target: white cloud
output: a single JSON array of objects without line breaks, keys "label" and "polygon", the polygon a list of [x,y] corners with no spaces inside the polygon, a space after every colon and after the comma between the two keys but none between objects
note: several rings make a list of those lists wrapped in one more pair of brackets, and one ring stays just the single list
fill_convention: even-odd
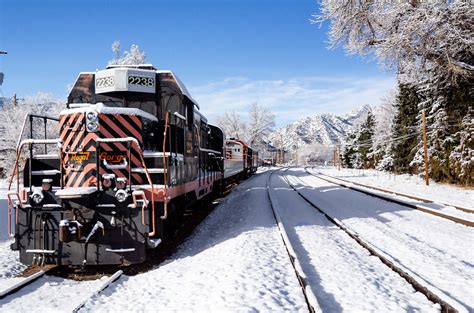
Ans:
[{"label": "white cloud", "polygon": [[212,82],[204,85],[190,86],[189,89],[194,98],[199,102],[201,109],[211,122],[220,114],[233,109],[237,112],[246,113],[251,103],[256,102],[271,109],[276,115],[277,126],[280,127],[307,116],[322,113],[344,113],[365,104],[376,105],[381,102],[381,98],[396,86],[395,77],[380,77],[354,78],[332,77],[300,77],[283,80],[254,80],[244,77],[232,77],[216,82]]}]

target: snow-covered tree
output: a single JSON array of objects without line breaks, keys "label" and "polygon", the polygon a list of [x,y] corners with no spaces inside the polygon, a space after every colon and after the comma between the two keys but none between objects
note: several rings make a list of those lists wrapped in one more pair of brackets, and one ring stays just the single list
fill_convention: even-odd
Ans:
[{"label": "snow-covered tree", "polygon": [[395,101],[395,107],[396,111],[393,122],[392,129],[392,135],[390,147],[390,153],[393,159],[393,170],[400,173],[404,172],[408,172],[412,173],[416,172],[416,167],[411,162],[415,154],[417,145],[420,141],[421,131],[419,115],[419,111],[420,97],[417,88],[412,85],[404,84],[399,84],[398,90],[398,94]]},{"label": "snow-covered tree", "polygon": [[429,128],[428,145],[430,176],[436,180],[473,184],[472,171],[474,159],[469,159],[472,150],[465,128],[470,128],[469,109],[473,107],[474,67],[473,39],[474,35],[474,6],[471,1],[416,1],[322,0],[320,14],[315,16],[313,22],[320,23],[331,20],[329,35],[331,47],[343,46],[348,53],[374,56],[389,69],[397,69],[399,84],[404,86],[399,98],[392,136],[391,152],[383,159],[386,166],[390,162],[397,171],[419,172],[424,164],[421,134],[421,110],[426,109]]},{"label": "snow-covered tree", "polygon": [[[8,101],[0,110],[0,168],[11,170],[13,167],[16,155],[16,148],[17,142],[21,133],[25,117],[28,113],[40,115],[52,116],[57,118],[61,109],[65,107],[64,103],[57,99],[52,95],[47,93],[39,92],[35,95],[26,97],[14,105],[13,101]],[[34,138],[44,138],[44,120],[34,119],[33,130]],[[47,138],[58,138],[58,123],[50,120],[47,124]],[[43,146],[39,145],[35,149],[43,150]],[[27,120],[26,129],[29,130],[29,123]],[[22,139],[26,139],[27,133],[24,133]],[[0,173],[0,175],[11,174],[10,173]]]},{"label": "snow-covered tree", "polygon": [[249,120],[247,130],[247,141],[251,146],[255,146],[260,145],[266,140],[268,135],[272,131],[275,126],[275,116],[269,108],[259,106],[257,102],[256,102],[251,105],[249,113]]},{"label": "snow-covered tree", "polygon": [[232,111],[226,112],[222,115],[217,117],[216,122],[217,126],[221,127],[225,133],[227,138],[244,139],[244,135],[246,130],[246,126],[242,118],[241,114],[240,114],[234,110],[230,110]]},{"label": "snow-covered tree", "polygon": [[341,152],[342,156],[343,166],[351,168],[369,168],[374,166],[373,142],[375,127],[375,118],[373,112],[368,110],[365,120],[359,125],[351,131],[345,144]]},{"label": "snow-covered tree", "polygon": [[[422,101],[419,105],[419,111],[425,108],[427,116],[429,172],[430,177],[438,181],[442,181],[469,184],[473,184],[472,170],[474,163],[474,159],[469,157],[474,153],[472,144],[466,132],[472,127],[472,111],[474,100],[474,80],[460,79],[455,83],[448,80],[436,73],[432,73],[427,79],[419,84],[419,93]],[[421,135],[416,148],[416,153],[410,165],[417,168],[421,171],[424,163]],[[421,124],[421,113],[418,113],[418,119]]]},{"label": "snow-covered tree", "polygon": [[298,158],[299,156],[298,164],[312,163],[327,164],[333,161],[333,156],[333,147],[332,147],[318,143],[312,143],[302,147],[298,151]]},{"label": "snow-covered tree", "polygon": [[396,102],[397,92],[393,90],[388,93],[382,100],[381,104],[374,108],[375,123],[372,152],[376,162],[375,167],[380,170],[388,170],[392,168],[393,164],[393,158],[390,152],[392,144],[390,140],[392,137],[392,128],[393,122],[396,112],[395,106]]},{"label": "snow-covered tree", "polygon": [[474,182],[474,112],[474,108],[469,106],[468,112],[462,119],[459,131],[455,134],[459,143],[450,154],[449,158],[451,173],[460,182],[468,184]]},{"label": "snow-covered tree", "polygon": [[474,67],[473,60],[469,56],[473,43],[474,7],[471,1],[443,1],[439,0],[427,1],[406,1],[338,0],[322,0],[320,14],[314,16],[313,21],[318,24],[330,19],[329,36],[331,47],[343,46],[348,53],[364,55],[373,54],[384,64],[390,68],[397,69],[399,73],[404,73],[413,78],[419,73],[428,70],[438,72],[444,77],[449,77],[455,79],[459,76],[474,79]]},{"label": "snow-covered tree", "polygon": [[111,47],[114,57],[114,58],[107,63],[110,65],[133,65],[142,64],[146,62],[146,56],[144,52],[140,51],[139,46],[134,44],[131,45],[130,51],[124,51],[121,57],[120,54],[120,41],[115,41]]}]

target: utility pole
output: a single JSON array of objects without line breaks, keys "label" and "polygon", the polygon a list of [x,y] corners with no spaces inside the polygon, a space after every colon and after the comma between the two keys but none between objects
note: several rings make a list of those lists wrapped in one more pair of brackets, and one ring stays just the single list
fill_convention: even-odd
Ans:
[{"label": "utility pole", "polygon": [[423,134],[423,138],[424,154],[425,174],[425,182],[427,186],[429,185],[428,168],[428,164],[427,145],[426,124],[426,116],[424,108],[422,111],[422,116]]},{"label": "utility pole", "polygon": [[340,147],[338,144],[337,149],[337,153],[338,167],[338,171],[340,171],[341,164],[340,153]]}]

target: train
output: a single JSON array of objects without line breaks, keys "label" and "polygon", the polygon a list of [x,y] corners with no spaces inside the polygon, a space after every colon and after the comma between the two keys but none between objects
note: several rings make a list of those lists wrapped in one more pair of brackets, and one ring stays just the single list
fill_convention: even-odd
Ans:
[{"label": "train", "polygon": [[[30,136],[18,143],[16,160],[8,194],[9,232],[14,238],[11,248],[19,252],[20,261],[25,264],[42,265],[48,264],[78,266],[118,264],[127,265],[145,262],[148,250],[157,248],[169,238],[168,234],[184,211],[197,202],[220,193],[229,181],[250,176],[257,171],[259,153],[240,139],[227,139],[223,130],[217,126],[209,124],[198,104],[174,72],[156,69],[152,64],[112,65],[94,72],[80,72],[68,96],[66,106],[57,117],[30,115]],[[32,127],[35,118],[45,122],[45,137],[39,139]],[[46,138],[46,122],[58,124],[57,137]]]}]

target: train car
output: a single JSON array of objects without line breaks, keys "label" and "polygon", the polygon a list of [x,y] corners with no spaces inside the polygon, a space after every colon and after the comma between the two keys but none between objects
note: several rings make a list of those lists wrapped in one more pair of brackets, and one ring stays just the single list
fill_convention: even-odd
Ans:
[{"label": "train car", "polygon": [[250,175],[255,174],[259,166],[259,155],[258,151],[252,148],[251,153],[251,160],[249,165],[250,171]]},{"label": "train car", "polygon": [[[217,127],[208,124],[206,119],[199,111],[199,107],[184,85],[173,72],[159,70],[148,64],[133,66],[109,66],[104,70],[80,73],[68,97],[67,107],[61,112],[59,118],[41,117],[59,122],[58,139],[34,139],[32,130],[30,138],[18,144],[18,156],[25,150],[30,151],[23,168],[23,188],[19,182],[21,164],[18,158],[14,170],[16,177],[16,190],[9,191],[9,213],[14,212],[15,228],[13,249],[19,251],[21,263],[28,264],[87,265],[106,264],[130,264],[143,262],[146,258],[146,249],[158,247],[165,238],[167,225],[187,205],[210,195],[228,174],[227,169],[234,174],[244,169],[228,160],[241,160],[245,152],[238,143],[231,159],[224,158],[224,133]],[[36,155],[37,147],[44,146],[47,153]]]},{"label": "train car", "polygon": [[226,180],[233,179],[240,179],[247,176],[248,168],[248,146],[241,140],[232,138],[225,141],[225,170],[224,177]]}]

